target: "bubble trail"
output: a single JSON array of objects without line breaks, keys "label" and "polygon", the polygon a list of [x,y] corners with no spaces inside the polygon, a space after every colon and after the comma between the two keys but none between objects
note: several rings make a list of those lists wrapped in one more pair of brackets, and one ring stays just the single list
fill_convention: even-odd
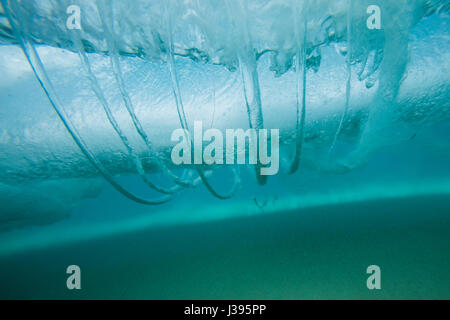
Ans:
[{"label": "bubble trail", "polygon": [[[176,102],[177,110],[181,126],[186,132],[190,132],[182,100],[180,88],[174,60],[174,53],[172,29],[172,22],[169,13],[170,12],[169,8],[170,4],[166,4],[165,8],[166,12],[168,28],[168,55],[167,55],[169,71],[171,77],[173,94]],[[233,176],[233,183],[228,193],[221,194],[215,190],[209,181],[207,176],[199,166],[196,166],[196,170],[203,183],[210,193],[217,198],[223,200],[231,198],[237,190],[240,184],[240,179],[235,167],[232,168]],[[187,141],[191,141],[191,145],[193,145],[190,135],[185,137]]]},{"label": "bubble trail", "polygon": [[[296,120],[296,128],[295,151],[294,158],[291,163],[289,169],[290,174],[297,172],[300,162],[303,145],[306,110],[306,74],[307,70],[306,63],[306,56],[307,34],[308,29],[307,26],[307,7],[308,9],[307,1],[304,2],[302,10],[303,30],[303,38],[300,43],[300,35],[298,31],[299,28],[298,23],[298,13],[297,2],[293,0],[294,14],[294,30],[297,50],[296,57],[296,111],[297,115]],[[300,91],[301,93],[301,108],[300,105]]]},{"label": "bubble trail", "polygon": [[[157,190],[163,193],[172,194],[182,189],[180,187],[195,187],[201,183],[201,179],[198,178],[192,181],[187,181],[180,178],[167,168],[167,166],[162,163],[154,151],[148,136],[135,113],[133,104],[129,95],[125,87],[120,64],[117,53],[117,49],[114,38],[115,33],[114,28],[112,6],[110,2],[99,1],[98,3],[99,13],[110,52],[110,61],[112,70],[126,108],[138,133],[146,145],[152,157],[156,162],[159,168],[163,173],[171,178],[178,186],[174,186],[168,189],[160,187],[156,187]],[[108,11],[112,21],[108,21],[108,15],[103,14]],[[185,177],[185,172],[183,174]]]},{"label": "bubble trail", "polygon": [[4,11],[13,31],[15,36],[40,84],[51,104],[67,130],[72,137],[74,141],[83,153],[94,166],[111,185],[118,191],[128,198],[139,203],[144,204],[152,205],[165,203],[171,199],[170,196],[164,196],[158,199],[147,199],[139,197],[126,189],[115,180],[103,166],[99,160],[92,153],[73,124],[65,111],[59,98],[54,89],[51,81],[48,76],[37,52],[33,45],[29,41],[26,36],[28,30],[23,30],[20,25],[15,22],[11,12],[11,8],[6,0],[0,0]]},{"label": "bubble trail", "polygon": [[345,103],[344,110],[341,116],[338,127],[329,150],[329,156],[331,156],[336,144],[338,138],[341,133],[345,119],[347,118],[350,101],[351,95],[351,90],[352,70],[351,66],[352,52],[352,24],[353,0],[348,0],[347,23],[347,57],[346,61],[347,75],[346,87],[345,96]]}]

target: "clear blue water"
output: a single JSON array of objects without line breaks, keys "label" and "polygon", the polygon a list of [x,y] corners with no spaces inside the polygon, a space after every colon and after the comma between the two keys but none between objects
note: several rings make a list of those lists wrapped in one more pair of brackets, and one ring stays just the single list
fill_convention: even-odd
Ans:
[{"label": "clear blue water", "polygon": [[[164,9],[159,1],[114,2],[109,6],[96,2],[90,7],[80,0],[85,27],[75,35],[67,31],[60,11],[66,3],[43,5],[33,0],[23,4],[1,1],[0,65],[3,75],[0,80],[0,299],[118,299],[450,299],[450,85],[448,3],[439,0],[402,3],[386,0],[374,1],[382,8],[382,30],[366,31],[366,2],[322,0],[305,8],[303,2],[281,1],[262,6],[260,1],[246,1],[243,7],[230,0],[228,9],[213,1],[203,1],[201,7],[181,2]],[[173,186],[166,170],[185,177],[197,177],[199,167],[178,168],[170,162],[171,132],[183,125],[178,114],[183,107],[189,127],[196,120],[219,130],[254,127],[263,116],[265,128],[280,130],[280,172],[259,186],[253,165],[240,165],[238,191],[228,200],[217,199],[201,182],[196,188],[180,188],[171,201],[158,205],[144,205],[126,197],[128,191],[150,198],[162,196],[144,184],[128,151],[104,111],[107,105],[143,167],[147,178],[163,187]],[[234,185],[230,166],[202,167],[216,192],[227,193]],[[82,290],[66,289],[66,267],[75,263],[82,269]],[[380,265],[382,290],[367,290],[367,266]],[[125,106],[131,105],[153,147],[151,151],[137,131]],[[298,170],[290,175],[288,171],[300,138],[302,150]],[[301,132],[296,125],[297,110],[304,105],[306,114]],[[103,178],[112,178],[127,190],[120,192]],[[66,114],[58,118],[57,110],[63,110]],[[291,18],[296,9],[300,17]]]}]

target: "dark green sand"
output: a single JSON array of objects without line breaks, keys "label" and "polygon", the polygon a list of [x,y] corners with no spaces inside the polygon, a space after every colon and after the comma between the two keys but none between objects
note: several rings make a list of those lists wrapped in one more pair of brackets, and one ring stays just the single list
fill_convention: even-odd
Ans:
[{"label": "dark green sand", "polygon": [[[327,298],[336,299],[450,299],[450,196],[434,196],[384,200],[323,207],[192,225],[160,228],[107,237],[97,240],[25,252],[0,259],[0,298],[18,298],[107,299],[111,298],[164,299],[311,299]],[[82,290],[69,291],[66,287],[66,267],[71,264],[80,265],[82,272]],[[369,291],[366,287],[366,267],[372,264],[380,265],[382,291]]]}]

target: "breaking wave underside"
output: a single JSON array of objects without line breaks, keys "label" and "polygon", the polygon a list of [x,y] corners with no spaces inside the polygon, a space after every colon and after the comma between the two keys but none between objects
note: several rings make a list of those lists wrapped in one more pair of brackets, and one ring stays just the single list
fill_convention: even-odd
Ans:
[{"label": "breaking wave underside", "polygon": [[[371,152],[377,148],[414,138],[425,124],[447,122],[450,118],[448,101],[450,81],[446,63],[449,53],[448,14],[450,6],[446,0],[393,1],[339,0],[302,1],[289,0],[167,1],[136,0],[132,1],[50,0],[24,1],[1,0],[0,23],[0,42],[5,61],[17,57],[5,49],[9,46],[20,47],[40,85],[63,126],[75,143],[81,156],[56,139],[48,152],[30,152],[42,145],[29,138],[41,114],[26,128],[4,127],[0,140],[7,157],[0,161],[5,173],[0,180],[0,201],[13,194],[37,201],[52,185],[42,187],[42,180],[91,177],[101,175],[126,197],[144,204],[166,203],[178,191],[203,185],[218,199],[228,199],[239,190],[243,174],[233,167],[225,185],[216,186],[215,172],[201,166],[176,170],[168,163],[167,154],[170,145],[161,145],[144,109],[163,110],[158,120],[189,129],[196,116],[200,117],[204,112],[242,114],[229,106],[235,104],[243,110],[249,127],[257,129],[272,127],[275,118],[282,124],[282,145],[291,151],[282,153],[283,172],[292,174],[305,168],[324,172],[343,173],[363,165]],[[35,208],[52,221],[68,214],[66,204],[98,194],[99,182],[74,182],[77,195],[69,196],[60,190],[47,208]],[[140,177],[157,197],[144,197],[123,186],[116,176],[131,172]],[[82,30],[66,30],[66,7],[75,3],[81,8]],[[367,28],[367,7],[375,4],[381,8],[381,29]],[[26,212],[31,205],[18,201],[8,205],[9,217],[15,217],[17,212]],[[89,132],[102,131],[105,137],[115,136],[114,142],[102,144],[99,138],[89,140]],[[219,81],[212,94],[204,92],[207,84]],[[22,214],[18,220],[37,224],[28,214]],[[277,98],[279,112],[267,110]],[[202,107],[192,107],[197,96],[202,98]],[[267,181],[256,172],[256,181],[263,186]],[[66,103],[65,95],[77,98],[77,103]],[[291,110],[294,120],[287,124],[287,109]],[[156,171],[166,178],[149,176],[148,171]],[[79,82],[88,83],[88,89],[78,90]],[[156,98],[150,101],[147,91],[155,91]],[[17,104],[2,94],[2,100],[12,105]],[[5,125],[12,116],[3,110]],[[15,153],[18,145],[30,154]],[[29,186],[37,180],[39,193]],[[89,120],[102,129],[89,128]],[[20,142],[8,138],[20,135]],[[419,53],[414,56],[410,51],[418,48]],[[22,182],[15,186],[8,179]],[[128,119],[128,126],[124,126],[122,118]]]}]

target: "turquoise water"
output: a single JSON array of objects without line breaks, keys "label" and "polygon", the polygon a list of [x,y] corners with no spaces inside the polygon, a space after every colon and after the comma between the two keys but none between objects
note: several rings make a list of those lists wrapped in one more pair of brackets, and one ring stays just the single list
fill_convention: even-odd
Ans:
[{"label": "turquoise water", "polygon": [[[340,188],[332,193],[319,192],[321,183],[309,184],[316,191],[299,195],[279,195],[276,200],[269,196],[268,204],[260,210],[250,198],[243,197],[225,202],[208,198],[206,190],[196,190],[189,198],[203,203],[188,207],[184,198],[185,210],[180,210],[178,205],[162,209],[130,204],[129,200],[115,197],[117,191],[105,190],[98,198],[81,203],[68,219],[47,226],[19,229],[2,234],[0,250],[1,298],[48,299],[58,298],[67,299],[282,299],[448,299],[450,295],[450,186],[437,174],[433,182],[406,180],[416,171],[429,177],[444,171],[439,165],[421,167],[419,162],[410,161],[408,166],[393,168],[390,179],[385,168],[379,168],[386,174],[369,188],[362,177],[377,170],[384,157],[380,155],[354,174],[355,180],[351,181],[352,174],[334,176]],[[79,265],[82,271],[82,290],[67,291],[65,267],[72,264]],[[369,291],[366,286],[366,268],[373,263],[381,267],[381,290]],[[395,154],[394,150],[386,150],[385,156]],[[302,181],[311,181],[303,172]],[[409,154],[419,156],[409,147]],[[429,164],[432,158],[429,154],[425,163]],[[333,173],[326,181],[333,181]]]},{"label": "turquoise water", "polygon": [[[411,197],[318,207],[313,209],[280,212],[276,214],[181,226],[154,228],[103,237],[93,240],[55,246],[16,254],[1,260],[1,289],[0,298],[50,299],[56,298],[73,299],[271,299],[450,299],[450,238],[449,195],[443,196]],[[65,286],[65,267],[76,262],[82,270],[82,291],[68,291]],[[369,291],[366,287],[366,267],[372,264],[380,265],[382,290]]]},{"label": "turquoise water", "polygon": [[[65,10],[70,1],[0,1],[0,226],[0,299],[450,299],[450,60],[449,7],[446,1],[343,0],[291,1],[172,1],[79,1],[83,29],[67,30]],[[199,120],[205,129],[274,129],[279,131],[279,148],[269,148],[279,155],[279,171],[274,176],[260,176],[261,165],[177,165],[171,156],[173,130],[191,128]],[[372,264],[381,268],[381,290],[368,290],[366,268]],[[82,290],[67,290],[68,265],[80,266]],[[367,5],[380,6],[381,22],[380,29],[367,28]],[[251,152],[247,144],[241,154]]]}]

